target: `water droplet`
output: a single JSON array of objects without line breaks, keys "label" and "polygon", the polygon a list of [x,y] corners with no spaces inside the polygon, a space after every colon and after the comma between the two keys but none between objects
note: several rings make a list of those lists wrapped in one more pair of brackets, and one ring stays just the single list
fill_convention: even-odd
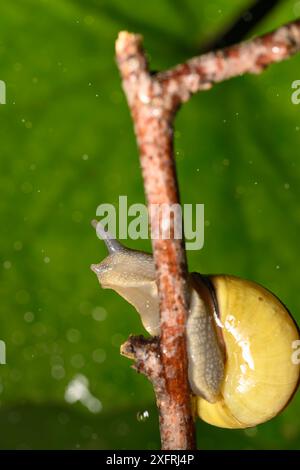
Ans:
[{"label": "water droplet", "polygon": [[89,157],[88,154],[83,154],[82,157],[82,159],[86,161],[86,159],[87,161]]},{"label": "water droplet", "polygon": [[146,409],[145,411],[139,411],[137,414],[137,419],[139,422],[143,422],[147,420],[149,417],[149,413]]},{"label": "water droplet", "polygon": [[70,419],[67,413],[62,412],[58,414],[57,418],[59,423],[62,424],[66,424],[68,423]]},{"label": "water droplet", "polygon": [[50,258],[46,256],[44,259],[44,261],[46,264],[50,263]]},{"label": "water droplet", "polygon": [[80,432],[80,433],[82,437],[87,439],[91,437],[92,433],[92,428],[89,426],[85,425],[81,427]]},{"label": "water droplet", "polygon": [[237,186],[236,189],[236,194],[239,196],[244,194],[245,192],[245,188],[242,186]]},{"label": "water droplet", "polygon": [[94,17],[90,15],[87,15],[84,19],[84,21],[86,25],[90,25],[94,23]]},{"label": "water droplet", "polygon": [[99,363],[103,363],[105,361],[106,357],[106,352],[102,349],[99,348],[99,349],[94,350],[92,354],[93,361]]},{"label": "water droplet", "polygon": [[158,108],[153,108],[151,112],[152,115],[156,117],[157,117],[161,116],[163,112],[162,109]]},{"label": "water droplet", "polygon": [[25,194],[30,194],[32,192],[33,188],[32,184],[29,182],[24,182],[21,186],[21,191]]},{"label": "water droplet", "polygon": [[57,365],[52,366],[51,370],[51,374],[53,378],[57,380],[61,380],[65,375],[65,370],[63,366],[57,364]]},{"label": "water droplet", "polygon": [[278,54],[280,51],[280,47],[276,46],[274,46],[272,47],[272,51],[274,54]]},{"label": "water droplet", "polygon": [[34,319],[34,314],[31,312],[29,311],[24,314],[24,319],[27,323],[31,323]]},{"label": "water droplet", "polygon": [[98,306],[100,307],[95,307],[92,312],[92,316],[94,320],[98,321],[102,321],[106,319],[107,315],[107,310],[106,312],[105,308]]},{"label": "water droplet", "polygon": [[63,357],[57,354],[53,354],[50,358],[50,363],[53,367],[55,365],[59,365],[63,366],[64,365],[64,361]]},{"label": "water droplet", "polygon": [[81,335],[80,331],[72,328],[68,330],[66,334],[67,340],[71,343],[77,343],[80,339]]},{"label": "water droplet", "polygon": [[21,241],[15,241],[14,244],[14,248],[17,252],[18,251],[22,250],[23,246],[23,245]]},{"label": "water droplet", "polygon": [[7,270],[11,268],[12,264],[10,261],[5,261],[3,264],[4,269],[8,269]]},{"label": "water droplet", "polygon": [[71,359],[71,364],[74,368],[78,368],[78,369],[82,368],[85,364],[85,360],[83,356],[84,355],[79,354],[75,354]]},{"label": "water droplet", "polygon": [[139,92],[139,98],[142,103],[147,104],[150,102],[150,97],[146,94],[141,92],[140,94]]},{"label": "water droplet", "polygon": [[33,325],[33,331],[34,335],[40,337],[46,334],[47,334],[47,327],[41,322],[37,322],[37,323]]}]

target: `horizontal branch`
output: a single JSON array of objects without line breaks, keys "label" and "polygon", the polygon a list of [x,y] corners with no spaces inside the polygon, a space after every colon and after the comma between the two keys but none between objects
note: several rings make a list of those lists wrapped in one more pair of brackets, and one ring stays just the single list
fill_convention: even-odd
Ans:
[{"label": "horizontal branch", "polygon": [[157,399],[158,405],[165,396],[165,387],[163,369],[160,356],[159,341],[158,337],[154,337],[147,339],[142,336],[130,336],[126,342],[121,345],[120,352],[124,357],[134,360],[134,364],[132,367],[138,372],[146,375],[153,385]]},{"label": "horizontal branch", "polygon": [[208,53],[191,59],[186,62],[164,72],[156,74],[156,80],[163,86],[164,92],[168,97],[173,96],[179,104],[187,101],[191,95],[199,91],[210,89],[214,84],[248,73],[258,74],[271,64],[287,59],[300,50],[300,19],[279,28],[273,32],[246,42],[213,52]]},{"label": "horizontal branch", "polygon": [[147,377],[153,385],[158,410],[161,433],[161,438],[162,442],[168,442],[170,449],[177,449],[177,433],[183,431],[178,429],[174,430],[174,424],[173,405],[170,400],[170,396],[165,378],[165,374],[161,358],[160,346],[158,337],[154,337],[147,339],[142,336],[130,336],[126,342],[121,347],[121,355],[130,359],[134,360],[133,369]]},{"label": "horizontal branch", "polygon": [[161,359],[160,342],[158,337],[154,337],[147,339],[142,336],[130,336],[126,342],[121,347],[120,351],[122,355],[130,359],[134,360],[133,368],[138,372],[146,376],[152,383],[156,398],[156,403],[158,408],[161,434],[161,439],[163,443],[167,442],[171,449],[177,449],[177,440],[176,433],[181,433],[184,431],[177,429],[174,433],[174,424],[173,405],[170,400],[170,396],[167,390],[164,369]]}]

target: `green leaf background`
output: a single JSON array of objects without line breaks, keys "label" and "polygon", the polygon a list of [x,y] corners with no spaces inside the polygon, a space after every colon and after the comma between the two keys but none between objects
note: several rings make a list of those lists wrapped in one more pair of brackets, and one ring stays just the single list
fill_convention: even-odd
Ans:
[{"label": "green leaf background", "polygon": [[[198,53],[200,45],[231,21],[246,1],[216,0],[212,3],[193,0],[154,0],[150,2],[110,0],[16,0],[2,2],[0,20],[0,78],[7,84],[7,104],[0,107],[0,218],[0,338],[7,343],[7,364],[0,367],[0,449],[65,449],[108,449],[159,448],[158,424],[152,388],[145,378],[132,370],[129,361],[119,355],[119,346],[131,333],[140,334],[143,330],[135,310],[113,292],[101,290],[88,265],[105,257],[105,249],[89,225],[98,205],[105,202],[117,204],[119,195],[127,195],[129,203],[145,201],[132,124],[114,60],[114,42],[120,29],[142,33],[153,70],[164,69]],[[258,281],[276,293],[287,305],[300,323],[299,278],[300,188],[300,107],[291,103],[291,83],[299,78],[300,56],[273,66],[261,75],[237,78],[196,96],[181,109],[176,121],[176,156],[183,203],[205,203],[205,245],[201,251],[188,253],[190,271],[231,273]],[[299,393],[283,413],[269,423],[244,431],[227,431],[198,422],[198,446],[203,449],[300,449]],[[101,412],[93,413],[80,403],[70,404],[65,401],[66,387],[79,373],[88,379],[90,391],[102,404]],[[300,15],[300,2],[285,1],[253,32],[258,35]],[[128,241],[131,247],[150,250],[150,242]],[[150,418],[140,421],[136,414],[148,410]]]}]

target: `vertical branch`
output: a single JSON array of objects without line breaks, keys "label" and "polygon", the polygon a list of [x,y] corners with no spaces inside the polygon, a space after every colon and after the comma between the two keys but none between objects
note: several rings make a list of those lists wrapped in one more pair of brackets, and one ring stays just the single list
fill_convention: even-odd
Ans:
[{"label": "vertical branch", "polygon": [[[183,242],[174,238],[175,218],[167,217],[163,223],[163,232],[160,238],[152,240],[154,258],[157,272],[157,280],[160,304],[160,322],[161,326],[160,345],[160,358],[163,372],[164,400],[160,400],[160,426],[163,449],[193,449],[195,445],[195,434],[191,406],[189,385],[185,330],[188,308],[187,270],[186,257]],[[123,81],[123,85],[133,117],[148,206],[157,205],[170,207],[174,204],[179,204],[179,195],[173,151],[173,141],[172,120],[176,106],[175,102],[165,94],[162,85],[149,74],[140,36],[127,33],[120,33],[116,46],[117,59]],[[150,211],[151,230],[159,234],[159,218],[155,216],[154,212]],[[163,234],[172,234],[169,238],[164,238]]]},{"label": "vertical branch", "polygon": [[[116,43],[116,55],[124,89],[133,119],[139,151],[145,191],[150,212],[152,233],[160,233],[160,221],[150,209],[155,205],[170,207],[180,202],[173,151],[173,118],[179,106],[190,98],[196,92],[209,89],[215,84],[246,73],[261,73],[267,66],[287,59],[300,50],[300,19],[285,25],[270,33],[246,42],[190,59],[186,62],[166,71],[153,75],[149,72],[142,44],[141,36],[125,32],[121,32]],[[187,269],[186,256],[182,240],[174,239],[175,218],[169,217],[163,220],[161,238],[152,240],[160,304],[160,316],[161,336],[148,341],[132,337],[122,346],[121,353],[128,357],[135,358],[137,370],[145,374],[153,383],[160,415],[160,430],[163,449],[193,449],[195,445],[195,433],[191,407],[185,329],[189,305],[189,290],[187,284]]]}]

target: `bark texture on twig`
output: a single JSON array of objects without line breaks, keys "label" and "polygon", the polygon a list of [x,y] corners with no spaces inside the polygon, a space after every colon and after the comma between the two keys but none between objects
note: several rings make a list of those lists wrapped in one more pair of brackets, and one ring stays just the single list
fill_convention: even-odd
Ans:
[{"label": "bark texture on twig", "polygon": [[[149,71],[142,45],[141,36],[124,32],[120,32],[116,45],[116,54],[124,89],[133,118],[148,205],[154,204],[171,206],[179,201],[179,195],[173,151],[173,118],[179,106],[188,100],[192,93],[210,88],[213,84],[248,72],[259,73],[268,65],[285,59],[300,50],[300,20],[282,27],[276,31],[259,38],[219,51],[194,58],[168,71],[152,75]],[[189,305],[189,294],[187,286],[187,271],[186,256],[183,242],[173,237],[166,238],[165,234],[174,234],[174,219],[169,217],[162,226],[164,231],[159,239],[152,239],[153,251],[157,274],[157,280],[160,303],[161,334],[159,340],[144,340],[131,338],[122,348],[122,353],[136,360],[136,368],[148,376],[153,383],[160,412],[160,429],[163,449],[193,449],[195,445],[195,433],[191,407],[185,332],[185,328]],[[150,212],[151,229],[157,232],[159,220]]]},{"label": "bark texture on twig", "polygon": [[[160,304],[161,330],[160,344],[162,364],[165,382],[165,398],[160,421],[162,444],[163,449],[190,449],[195,447],[195,435],[190,402],[190,391],[187,376],[187,361],[185,329],[188,307],[188,292],[186,286],[187,270],[185,252],[182,241],[171,237],[167,239],[152,240],[154,257],[156,265]],[[138,144],[145,188],[148,204],[171,205],[179,202],[179,197],[173,152],[172,116],[175,110],[173,105],[157,80],[153,79],[148,71],[145,56],[141,47],[141,37],[127,33],[120,33],[116,47],[118,64],[122,75],[124,88],[133,117]],[[171,235],[174,231],[174,218],[167,218],[162,228]],[[150,213],[151,225],[152,229],[159,230],[159,220]]]},{"label": "bark texture on twig", "polygon": [[152,383],[155,394],[159,414],[161,434],[161,439],[162,443],[169,443],[171,449],[177,449],[176,431],[174,429],[174,424],[173,405],[170,400],[170,396],[166,393],[166,379],[161,358],[161,351],[158,337],[154,337],[150,339],[146,339],[142,336],[130,336],[128,340],[121,346],[121,354],[126,357],[135,361],[133,368],[138,372],[144,374]]},{"label": "bark texture on twig", "polygon": [[209,89],[215,84],[243,74],[250,73],[258,74],[271,64],[287,59],[300,50],[300,19],[284,26],[273,32],[246,42],[190,59],[186,62],[175,67],[167,71],[157,74],[156,79],[162,86],[166,95],[170,96],[179,103],[187,102],[191,95],[199,91]]},{"label": "bark texture on twig", "polygon": [[173,432],[172,431],[173,422],[168,422],[166,423],[163,421],[168,420],[172,417],[172,413],[165,413],[165,407],[171,404],[165,402],[168,397],[165,392],[166,388],[165,377],[162,363],[159,343],[159,339],[155,337],[146,340],[143,336],[130,336],[128,340],[121,346],[121,354],[126,357],[135,361],[133,368],[138,372],[144,374],[151,382],[153,386],[156,398],[160,419],[162,423],[162,432],[168,433],[160,437],[163,442],[173,439],[168,434]]}]

